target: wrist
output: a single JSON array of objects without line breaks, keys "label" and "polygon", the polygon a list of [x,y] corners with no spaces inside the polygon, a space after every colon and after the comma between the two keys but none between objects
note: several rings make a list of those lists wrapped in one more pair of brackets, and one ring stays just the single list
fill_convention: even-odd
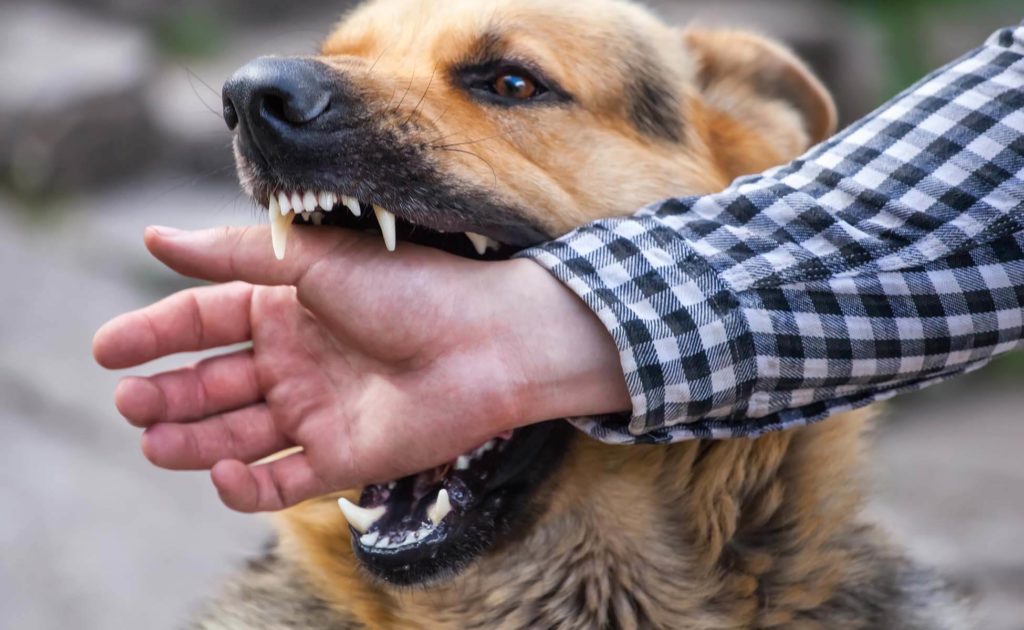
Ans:
[{"label": "wrist", "polygon": [[512,296],[506,307],[514,315],[508,323],[516,329],[513,335],[516,361],[521,367],[520,392],[522,424],[567,417],[595,415],[628,411],[631,405],[617,347],[611,335],[593,311],[574,293],[546,269],[528,258],[509,261],[509,281],[514,288],[506,294]]}]

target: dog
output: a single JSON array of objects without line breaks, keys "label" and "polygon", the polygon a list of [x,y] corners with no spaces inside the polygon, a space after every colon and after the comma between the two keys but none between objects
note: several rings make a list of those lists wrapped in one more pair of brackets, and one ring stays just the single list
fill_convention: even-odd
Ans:
[{"label": "dog", "polygon": [[[389,250],[411,242],[474,258],[501,259],[597,219],[625,215],[659,199],[717,192],[738,177],[788,162],[835,131],[836,111],[828,92],[803,63],[781,45],[745,31],[670,28],[643,8],[622,0],[373,0],[349,13],[312,57],[260,58],[240,70],[224,88],[242,186],[270,215],[276,254],[283,256],[294,223],[379,231]],[[805,428],[748,439],[628,446],[602,445],[557,420],[498,437],[447,466],[397,481],[307,502],[276,516],[277,539],[210,602],[193,623],[200,628],[783,628],[874,629],[955,628],[967,625],[957,599],[940,580],[912,563],[860,514],[863,436],[872,412],[857,410]]]}]

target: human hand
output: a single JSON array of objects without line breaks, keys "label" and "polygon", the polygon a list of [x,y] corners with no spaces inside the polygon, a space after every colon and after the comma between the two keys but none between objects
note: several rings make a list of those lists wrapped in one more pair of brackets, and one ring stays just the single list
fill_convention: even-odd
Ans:
[{"label": "human hand", "polygon": [[[187,368],[146,378],[125,378],[116,389],[116,406],[131,423],[144,429],[142,451],[155,465],[174,470],[208,470],[225,505],[245,512],[278,510],[323,494],[413,474],[450,461],[505,431],[553,418],[628,410],[629,399],[613,340],[591,311],[553,276],[531,261],[479,262],[404,243],[397,253],[388,253],[375,237],[344,230],[298,230],[286,261],[274,260],[265,226],[187,232],[150,227],[145,244],[158,259],[182,274],[223,284],[187,290],[144,309],[115,318],[96,334],[93,351],[99,364],[115,370],[134,367],[163,356],[252,342],[251,349],[217,356]],[[251,463],[296,445],[303,451],[266,464]]]}]

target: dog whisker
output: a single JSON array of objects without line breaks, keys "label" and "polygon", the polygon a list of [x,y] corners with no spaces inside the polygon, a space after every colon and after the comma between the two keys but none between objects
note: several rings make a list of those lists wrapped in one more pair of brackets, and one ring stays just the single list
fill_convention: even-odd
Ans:
[{"label": "dog whisker", "polygon": [[212,93],[219,98],[219,93],[203,80],[187,66],[181,65],[181,68],[185,71],[189,84],[191,90],[196,97],[204,107],[208,111],[219,119],[223,117],[223,113],[208,104],[200,94],[195,85],[194,81],[197,81]]},{"label": "dog whisker", "polygon": [[483,162],[491,170],[493,181],[492,185],[496,188],[498,183],[497,171],[491,163],[482,157],[470,151],[454,148],[442,148],[438,150],[469,155]]},{"label": "dog whisker", "polygon": [[397,114],[403,104],[409,93],[415,80],[415,71],[414,71],[405,90],[402,97],[397,105],[393,109],[393,113]]},{"label": "dog whisker", "polygon": [[433,83],[437,70],[435,67],[422,94],[416,105],[402,124],[403,126],[408,124],[416,114],[424,102],[427,95]]},{"label": "dog whisker", "polygon": [[385,46],[377,56],[372,64],[368,68],[365,73],[367,77],[371,76],[374,70],[387,51],[389,47]]},{"label": "dog whisker", "polygon": [[455,147],[470,145],[505,137],[507,133],[500,133],[491,136],[474,140],[458,143],[443,145],[435,145],[430,148],[441,150],[449,149]]}]

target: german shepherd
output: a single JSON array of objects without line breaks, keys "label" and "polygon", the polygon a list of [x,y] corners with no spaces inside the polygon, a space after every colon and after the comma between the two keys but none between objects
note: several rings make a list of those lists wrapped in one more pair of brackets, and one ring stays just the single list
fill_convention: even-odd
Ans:
[{"label": "german shepherd", "polygon": [[[835,131],[836,111],[827,90],[793,54],[771,41],[746,32],[671,28],[637,6],[621,0],[375,0],[349,14],[313,57],[259,59],[242,69],[224,88],[242,185],[272,216],[274,247],[283,256],[292,222],[380,231],[389,249],[404,240],[462,255],[498,260],[596,219],[624,215],[661,198],[718,192],[737,177],[789,161]],[[967,626],[955,597],[929,573],[914,566],[860,515],[862,435],[871,413],[859,410],[816,425],[753,439],[638,446],[602,445],[557,420],[500,436],[446,466],[386,484],[308,502],[277,516],[278,539],[210,603],[194,624],[204,628],[725,628],[929,629]]]}]

